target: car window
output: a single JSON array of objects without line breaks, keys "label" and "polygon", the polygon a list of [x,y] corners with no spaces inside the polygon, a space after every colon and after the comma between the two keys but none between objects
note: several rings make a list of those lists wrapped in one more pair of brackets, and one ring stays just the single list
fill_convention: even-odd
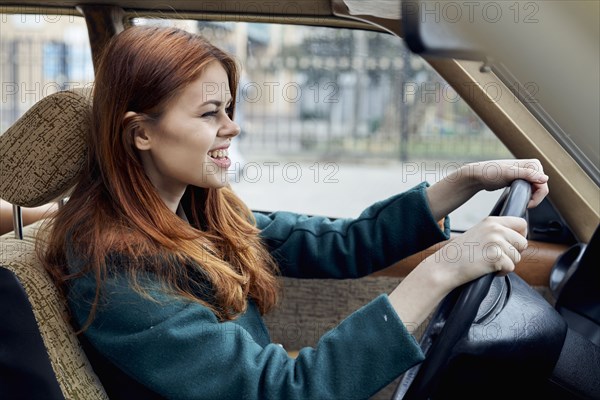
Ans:
[{"label": "car window", "polygon": [[0,134],[10,127],[22,114],[43,97],[62,90],[91,87],[93,83],[93,67],[85,20],[74,13],[50,14],[0,14],[0,70],[2,89],[0,120]]}]

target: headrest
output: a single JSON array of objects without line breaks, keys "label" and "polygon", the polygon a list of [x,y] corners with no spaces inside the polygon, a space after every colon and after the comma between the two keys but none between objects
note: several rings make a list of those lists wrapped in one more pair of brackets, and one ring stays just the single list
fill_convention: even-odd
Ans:
[{"label": "headrest", "polygon": [[90,128],[91,102],[90,97],[81,91],[64,91],[49,95],[38,102],[10,127],[0,138],[0,198],[14,204],[26,207],[36,207],[56,200],[66,193],[74,186],[78,174],[84,164],[86,155],[85,136]]}]

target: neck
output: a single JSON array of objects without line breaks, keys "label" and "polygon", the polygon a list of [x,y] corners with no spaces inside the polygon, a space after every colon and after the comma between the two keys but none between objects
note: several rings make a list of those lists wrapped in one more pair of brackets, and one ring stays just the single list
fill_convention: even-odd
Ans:
[{"label": "neck", "polygon": [[181,192],[181,194],[165,193],[159,190],[159,194],[161,198],[170,210],[176,213],[181,200],[183,196],[184,191]]}]

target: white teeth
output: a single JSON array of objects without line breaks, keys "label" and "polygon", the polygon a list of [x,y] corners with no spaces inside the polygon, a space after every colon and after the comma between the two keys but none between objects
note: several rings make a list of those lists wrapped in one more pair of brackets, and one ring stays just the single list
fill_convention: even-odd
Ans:
[{"label": "white teeth", "polygon": [[215,150],[208,152],[208,155],[213,158],[221,158],[228,157],[228,150],[226,149],[222,149],[220,150]]}]

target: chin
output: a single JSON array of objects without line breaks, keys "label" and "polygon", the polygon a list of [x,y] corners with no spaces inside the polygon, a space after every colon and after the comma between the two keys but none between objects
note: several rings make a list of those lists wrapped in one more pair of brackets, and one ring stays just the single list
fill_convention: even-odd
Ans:
[{"label": "chin", "polygon": [[229,185],[229,182],[226,178],[222,181],[215,179],[216,180],[212,180],[209,182],[204,182],[202,186],[203,187],[213,189],[220,189],[225,187]]}]

